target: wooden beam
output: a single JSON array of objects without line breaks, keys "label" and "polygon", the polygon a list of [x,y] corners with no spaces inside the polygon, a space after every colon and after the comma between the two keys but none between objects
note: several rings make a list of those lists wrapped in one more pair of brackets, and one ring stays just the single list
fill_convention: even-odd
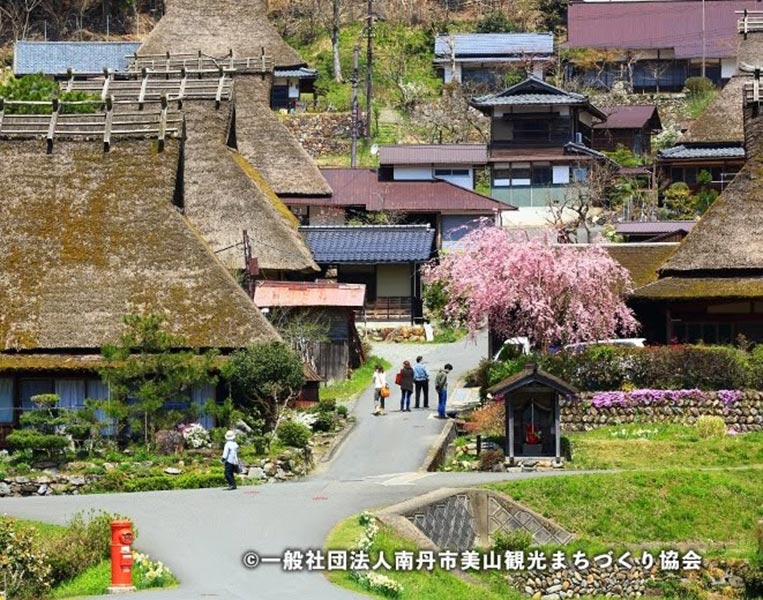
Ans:
[{"label": "wooden beam", "polygon": [[53,149],[53,143],[57,121],[59,113],[60,103],[58,99],[54,98],[52,101],[52,111],[47,134],[47,148],[46,150],[47,154],[51,154]]},{"label": "wooden beam", "polygon": [[506,436],[505,443],[507,447],[505,453],[510,459],[510,464],[514,465],[514,414],[513,405],[511,401],[511,394],[507,394],[505,398],[506,408]]},{"label": "wooden beam", "polygon": [[561,428],[560,424],[561,420],[560,416],[559,393],[554,393],[553,407],[554,411],[555,442],[555,454],[558,462],[561,458]]}]

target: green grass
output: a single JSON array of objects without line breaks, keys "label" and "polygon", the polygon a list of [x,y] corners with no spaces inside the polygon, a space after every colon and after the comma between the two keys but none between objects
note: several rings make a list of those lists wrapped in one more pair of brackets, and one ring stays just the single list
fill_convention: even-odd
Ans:
[{"label": "green grass", "polygon": [[572,460],[567,466],[577,469],[640,469],[684,467],[688,468],[707,467],[729,467],[763,465],[763,431],[719,438],[700,439],[695,428],[690,426],[641,423],[600,428],[589,432],[568,434],[572,449]]},{"label": "green grass", "polygon": [[59,525],[37,521],[33,521],[21,519],[14,519],[15,523],[19,525],[30,529],[36,532],[39,537],[48,539],[51,538],[60,537],[65,534],[67,527]]},{"label": "green grass", "polygon": [[689,114],[692,119],[699,118],[712,101],[718,92],[714,90],[699,94],[694,94],[687,96],[686,107]]},{"label": "green grass", "polygon": [[69,581],[65,582],[53,589],[52,594],[52,598],[74,598],[84,596],[101,595],[105,594],[110,584],[111,567],[109,560],[105,560],[89,568],[73,579]]},{"label": "green grass", "polygon": [[[480,580],[474,577],[467,581],[450,572],[438,568],[433,571],[413,571],[399,572],[382,569],[376,571],[391,578],[405,587],[399,599],[434,600],[471,600],[477,598],[488,600],[519,600],[522,596],[517,592],[508,588],[500,578],[495,578]],[[400,536],[385,527],[381,527],[370,553],[372,565],[380,551],[384,551],[388,563],[396,550],[416,550],[416,544]],[[356,544],[362,533],[357,517],[351,517],[339,523],[330,534],[326,544],[327,549],[348,549]],[[387,598],[381,594],[368,590],[353,580],[347,570],[326,572],[327,579],[336,585],[361,593],[365,596],[375,598]]]},{"label": "green grass", "polygon": [[354,371],[349,379],[344,380],[333,383],[325,387],[320,389],[320,396],[322,400],[333,399],[340,401],[348,401],[354,396],[360,393],[370,385],[372,381],[372,375],[377,364],[381,364],[386,372],[391,366],[390,362],[378,357],[370,356],[364,364],[358,369]]},{"label": "green grass", "polygon": [[[89,568],[76,577],[56,587],[52,592],[52,598],[73,598],[96,595],[105,595],[110,584],[111,568],[109,560],[105,560]],[[149,589],[159,587],[167,588],[177,585],[178,581],[173,577],[162,586],[151,585],[144,580],[140,571],[133,570],[133,583],[138,590]]]},{"label": "green grass", "polygon": [[754,549],[754,525],[763,515],[761,496],[763,488],[763,469],[746,469],[730,471],[698,471],[676,470],[629,472],[558,477],[494,484],[486,486],[503,492],[558,523],[584,540],[596,543],[641,545],[646,543],[693,542],[719,555],[734,556],[748,556]]}]

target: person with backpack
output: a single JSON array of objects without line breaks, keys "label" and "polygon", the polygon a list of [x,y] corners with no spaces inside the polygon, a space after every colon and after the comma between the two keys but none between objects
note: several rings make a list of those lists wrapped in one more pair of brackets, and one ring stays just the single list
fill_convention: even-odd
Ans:
[{"label": "person with backpack", "polygon": [[448,374],[452,371],[453,367],[450,363],[444,365],[444,368],[439,371],[435,379],[435,388],[438,394],[438,418],[444,419],[447,418],[446,409],[448,382]]},{"label": "person with backpack", "polygon": [[423,391],[423,408],[429,408],[429,399],[428,395],[429,387],[429,374],[427,369],[423,362],[423,357],[419,355],[416,359],[416,363],[413,367],[414,373],[415,397],[415,404],[414,408],[418,409],[420,406],[420,397]]},{"label": "person with backpack", "polygon": [[402,368],[396,377],[396,384],[400,386],[401,390],[401,398],[400,407],[401,412],[410,412],[410,401],[414,387],[414,371],[408,360],[405,360]]}]

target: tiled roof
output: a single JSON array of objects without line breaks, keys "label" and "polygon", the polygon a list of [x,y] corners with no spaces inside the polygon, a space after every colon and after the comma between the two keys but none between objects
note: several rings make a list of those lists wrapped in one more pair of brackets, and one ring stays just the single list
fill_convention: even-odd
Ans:
[{"label": "tiled roof", "polygon": [[444,59],[449,58],[454,48],[456,57],[479,56],[485,57],[506,56],[513,56],[525,54],[542,55],[552,55],[554,50],[554,38],[552,33],[487,33],[485,34],[438,34],[435,39],[435,54],[436,58]]},{"label": "tiled roof", "polygon": [[[568,12],[568,48],[654,49],[673,48],[677,59],[700,58],[703,54],[703,37],[705,41],[705,54],[707,58],[735,57],[737,53],[737,16],[735,11],[760,9],[760,4],[755,0],[732,0],[699,2],[695,0],[678,1],[608,2],[570,2]],[[703,36],[702,31],[703,8],[707,25]]]},{"label": "tiled roof", "polygon": [[551,104],[584,106],[594,116],[602,120],[606,119],[606,114],[591,104],[586,96],[573,92],[569,92],[554,86],[532,75],[526,79],[512,86],[500,93],[473,98],[469,104],[479,109],[497,106],[532,105],[546,105]]},{"label": "tiled roof", "polygon": [[17,41],[14,48],[14,75],[24,75],[42,72],[47,75],[64,75],[70,67],[78,74],[101,74],[104,67],[117,71],[126,71],[128,64],[127,57],[134,54],[140,46],[140,42],[65,42]]},{"label": "tiled roof", "polygon": [[427,225],[394,225],[372,226],[311,226],[299,228],[312,251],[316,262],[320,264],[373,263],[400,263],[424,261],[431,257],[435,231]]},{"label": "tiled roof", "polygon": [[271,281],[257,281],[254,300],[257,307],[349,307],[358,308],[363,306],[365,299],[366,284],[339,283],[326,281],[305,282]]},{"label": "tiled roof", "polygon": [[316,69],[312,69],[305,67],[300,67],[298,68],[278,68],[274,69],[274,77],[283,78],[313,79],[317,78],[318,73]]},{"label": "tiled roof", "polygon": [[659,127],[659,118],[657,114],[657,106],[653,105],[628,105],[626,106],[615,106],[604,109],[608,119],[604,122],[595,124],[593,129],[640,129],[648,125],[653,118],[656,118],[655,126]]},{"label": "tiled roof", "polygon": [[680,221],[639,221],[618,223],[616,226],[616,232],[620,234],[633,234],[656,235],[681,231],[690,232],[697,221],[678,220]]},{"label": "tiled roof", "polygon": [[446,164],[451,165],[461,164],[466,165],[481,165],[487,163],[487,148],[485,144],[400,144],[380,146],[380,165]]},{"label": "tiled roof", "polygon": [[658,158],[663,159],[683,159],[706,158],[745,158],[745,151],[743,147],[736,146],[724,147],[718,147],[688,146],[683,144],[663,150],[658,153]]},{"label": "tiled roof", "polygon": [[514,208],[485,196],[442,180],[420,181],[380,181],[376,170],[365,168],[327,168],[320,171],[334,192],[329,198],[313,196],[287,198],[286,203],[292,205],[349,206],[362,206],[369,211],[394,210],[404,212],[440,212],[444,211],[468,213],[479,212],[487,214]]}]

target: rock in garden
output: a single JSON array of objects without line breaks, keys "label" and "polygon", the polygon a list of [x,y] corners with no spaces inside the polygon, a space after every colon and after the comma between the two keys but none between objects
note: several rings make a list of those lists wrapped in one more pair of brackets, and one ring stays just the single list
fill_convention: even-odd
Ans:
[{"label": "rock in garden", "polygon": [[1,481],[0,482],[0,497],[8,496],[11,495],[11,489],[9,485]]},{"label": "rock in garden", "polygon": [[72,476],[69,480],[70,484],[76,486],[81,486],[85,485],[86,482],[84,477],[82,476]]},{"label": "rock in garden", "polygon": [[50,488],[46,485],[41,485],[38,487],[37,494],[41,496],[42,496],[46,495],[50,493]]},{"label": "rock in garden", "polygon": [[24,476],[19,476],[14,479],[16,483],[21,485],[29,483],[29,478]]},{"label": "rock in garden", "polygon": [[179,469],[174,467],[168,467],[164,469],[164,473],[171,475],[178,475],[182,473],[183,472]]},{"label": "rock in garden", "polygon": [[160,430],[155,434],[156,449],[159,454],[164,455],[176,454],[182,451],[184,444],[184,439],[181,432],[173,430]]},{"label": "rock in garden", "polygon": [[260,467],[250,467],[248,474],[248,479],[255,479],[259,480],[264,478],[265,474],[264,470]]}]

